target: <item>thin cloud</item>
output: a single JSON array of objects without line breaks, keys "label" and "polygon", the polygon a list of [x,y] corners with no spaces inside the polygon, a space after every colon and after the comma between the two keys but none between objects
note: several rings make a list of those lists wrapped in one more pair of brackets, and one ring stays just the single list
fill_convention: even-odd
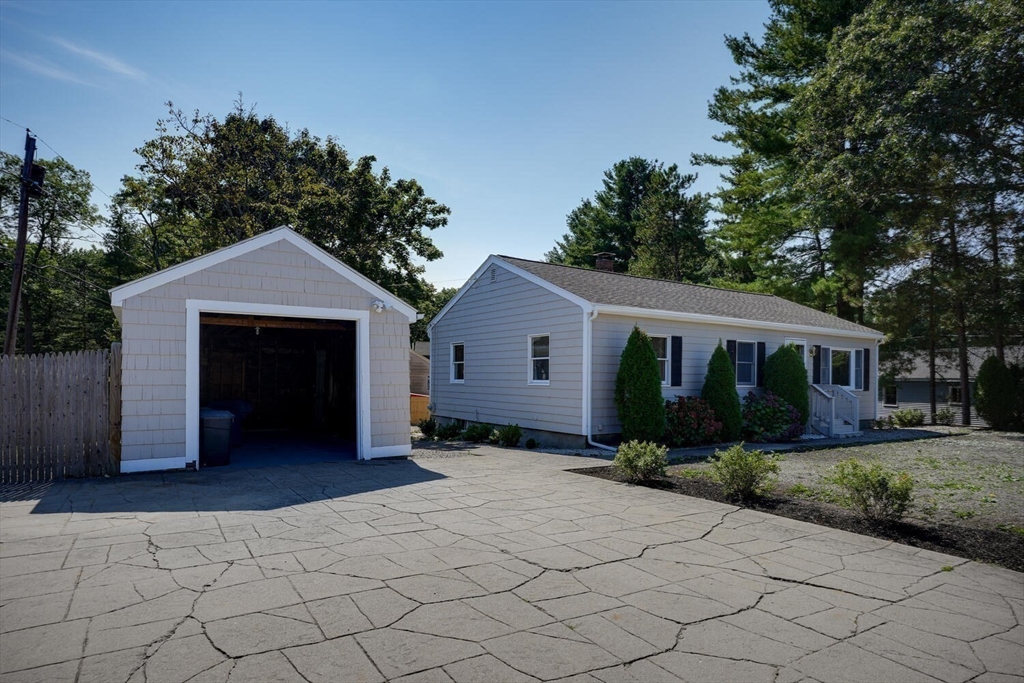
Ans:
[{"label": "thin cloud", "polygon": [[56,80],[92,87],[92,84],[36,55],[19,55],[0,49],[0,59],[18,66],[35,74]]},{"label": "thin cloud", "polygon": [[50,40],[73,54],[83,57],[110,72],[138,80],[143,80],[147,77],[144,72],[125,63],[113,56],[83,47],[57,37],[50,37]]}]

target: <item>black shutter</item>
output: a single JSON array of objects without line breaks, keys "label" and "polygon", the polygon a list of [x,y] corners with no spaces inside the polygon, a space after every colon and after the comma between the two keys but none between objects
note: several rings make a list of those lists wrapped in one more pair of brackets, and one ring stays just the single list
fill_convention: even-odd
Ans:
[{"label": "black shutter", "polygon": [[671,336],[671,356],[670,354],[671,372],[670,385],[673,387],[680,387],[682,382],[682,336]]},{"label": "black shutter", "polygon": [[756,386],[760,387],[764,387],[764,368],[766,357],[766,343],[762,342],[757,342],[757,356],[756,379]]},{"label": "black shutter", "polygon": [[870,349],[866,347],[863,351],[863,390],[867,392],[870,388],[870,383],[869,379],[871,375],[870,368],[871,365],[870,360]]},{"label": "black shutter", "polygon": [[821,345],[815,345],[811,348],[814,348],[812,378],[812,384],[817,385],[821,383]]},{"label": "black shutter", "polygon": [[737,344],[736,340],[726,340],[726,349],[733,367],[735,373],[736,368],[737,348]]}]

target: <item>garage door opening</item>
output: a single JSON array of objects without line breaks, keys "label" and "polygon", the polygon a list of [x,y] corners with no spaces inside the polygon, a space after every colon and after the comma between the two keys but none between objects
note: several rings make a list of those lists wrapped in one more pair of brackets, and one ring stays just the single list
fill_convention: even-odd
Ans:
[{"label": "garage door opening", "polygon": [[320,462],[356,458],[357,426],[356,321],[210,313],[201,313],[200,317],[199,362],[199,396],[201,408],[230,411],[235,417],[231,435],[231,465],[241,467],[303,462]]}]

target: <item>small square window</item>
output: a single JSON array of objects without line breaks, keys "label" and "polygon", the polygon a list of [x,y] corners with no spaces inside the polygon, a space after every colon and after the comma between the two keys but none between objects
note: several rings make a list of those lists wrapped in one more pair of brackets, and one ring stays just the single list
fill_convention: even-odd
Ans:
[{"label": "small square window", "polygon": [[465,351],[463,342],[451,345],[451,370],[450,381],[454,383],[460,383],[464,382],[465,366]]},{"label": "small square window", "polygon": [[660,336],[651,336],[650,338],[658,361],[662,385],[668,386],[670,377],[669,371],[670,365],[668,354],[668,337]]},{"label": "small square window", "polygon": [[530,383],[537,384],[548,384],[550,379],[549,373],[550,355],[550,340],[549,335],[535,335],[529,337],[530,363]]}]

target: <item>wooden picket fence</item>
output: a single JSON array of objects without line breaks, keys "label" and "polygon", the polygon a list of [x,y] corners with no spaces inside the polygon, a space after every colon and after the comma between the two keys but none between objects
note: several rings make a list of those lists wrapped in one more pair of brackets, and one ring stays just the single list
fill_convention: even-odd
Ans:
[{"label": "wooden picket fence", "polygon": [[108,350],[0,357],[0,483],[23,483],[118,473],[120,464],[121,353],[121,345],[117,342]]}]

